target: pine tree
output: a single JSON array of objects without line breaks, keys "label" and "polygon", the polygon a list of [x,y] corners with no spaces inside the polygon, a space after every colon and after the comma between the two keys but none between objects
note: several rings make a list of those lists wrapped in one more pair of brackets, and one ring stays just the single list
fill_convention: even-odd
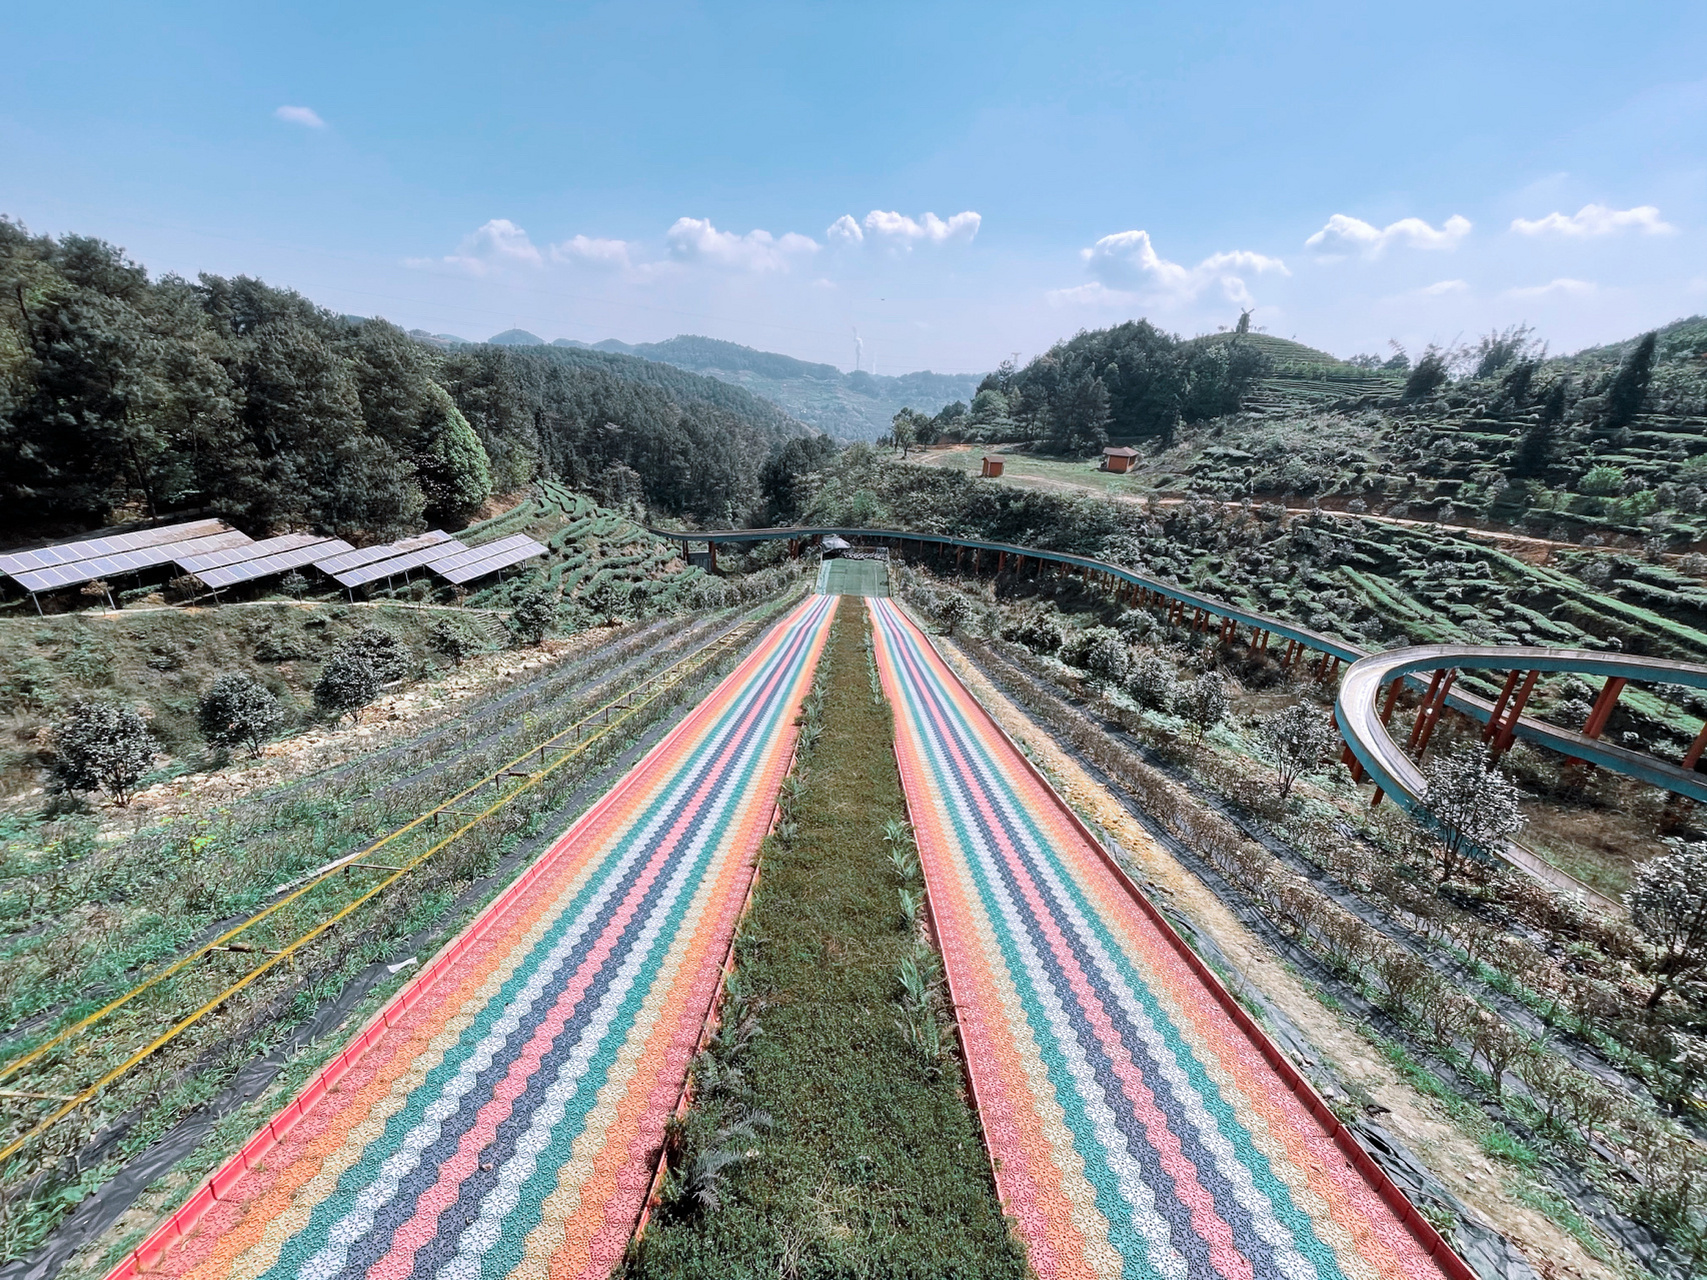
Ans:
[{"label": "pine tree", "polygon": [[1657,332],[1650,332],[1642,337],[1625,358],[1605,396],[1606,411],[1603,425],[1608,429],[1617,429],[1628,425],[1640,411],[1651,379],[1657,343]]}]

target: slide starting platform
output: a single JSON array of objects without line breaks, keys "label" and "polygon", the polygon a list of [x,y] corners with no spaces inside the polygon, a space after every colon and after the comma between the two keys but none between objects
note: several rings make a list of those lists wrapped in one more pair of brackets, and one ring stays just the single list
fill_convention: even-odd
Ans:
[{"label": "slide starting platform", "polygon": [[826,559],[822,564],[817,581],[816,590],[819,594],[876,597],[889,596],[887,562],[875,559]]}]

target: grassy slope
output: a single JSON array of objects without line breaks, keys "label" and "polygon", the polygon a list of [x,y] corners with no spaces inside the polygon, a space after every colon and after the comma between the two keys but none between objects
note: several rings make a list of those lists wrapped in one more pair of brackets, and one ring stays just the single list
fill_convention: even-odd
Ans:
[{"label": "grassy slope", "polygon": [[155,732],[170,752],[191,751],[200,747],[195,721],[199,696],[217,676],[236,670],[263,680],[292,710],[305,715],[323,660],[339,643],[363,627],[378,626],[393,634],[408,652],[411,665],[421,670],[432,660],[425,638],[435,621],[454,611],[391,606],[351,607],[341,604],[276,601],[211,609],[73,613],[0,620],[0,720],[9,730],[8,754],[0,757],[0,766],[25,770],[16,779],[28,777],[27,760],[36,732],[78,697],[97,697],[149,708]]},{"label": "grassy slope", "polygon": [[[740,983],[768,1005],[758,1015],[764,1028],[744,1062],[753,1106],[769,1111],[776,1121],[759,1143],[759,1156],[733,1173],[723,1208],[705,1216],[669,1208],[651,1226],[629,1276],[736,1277],[749,1276],[1022,1277],[1023,1257],[1005,1228],[956,1059],[933,1078],[896,1030],[899,963],[911,948],[882,834],[885,822],[906,816],[894,760],[889,709],[873,700],[862,642],[868,624],[860,600],[844,601],[826,656],[824,729],[804,776],[793,848],[767,841],[759,890],[742,932]],[[728,1117],[714,1102],[689,1113],[690,1151]]]}]

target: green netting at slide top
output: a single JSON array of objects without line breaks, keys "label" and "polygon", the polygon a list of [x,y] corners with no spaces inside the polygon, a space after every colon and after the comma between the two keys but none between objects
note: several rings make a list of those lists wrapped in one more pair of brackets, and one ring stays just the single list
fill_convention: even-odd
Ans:
[{"label": "green netting at slide top", "polygon": [[872,596],[885,596],[889,595],[887,565],[880,560],[828,560],[822,564],[816,588],[820,594],[829,594]]}]

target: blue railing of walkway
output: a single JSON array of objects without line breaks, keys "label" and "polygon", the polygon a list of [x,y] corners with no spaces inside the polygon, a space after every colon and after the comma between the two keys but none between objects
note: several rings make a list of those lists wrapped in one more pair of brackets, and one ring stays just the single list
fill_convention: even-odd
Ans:
[{"label": "blue railing of walkway", "polygon": [[[1404,679],[1419,687],[1424,683],[1414,673],[1463,665],[1476,669],[1507,670],[1517,669],[1609,675],[1707,688],[1707,667],[1659,659],[1562,649],[1435,646],[1375,654],[1322,633],[1104,561],[1063,552],[942,534],[871,528],[812,526],[715,531],[649,530],[656,535],[682,542],[729,544],[782,540],[808,541],[834,535],[855,542],[949,547],[1018,558],[1070,567],[1145,590],[1212,617],[1233,621],[1352,665],[1345,679],[1362,666],[1379,662],[1386,673],[1369,691],[1370,702],[1390,679]],[[1644,753],[1630,750],[1524,716],[1511,727],[1514,735],[1699,802],[1707,802],[1707,777]],[[1404,804],[1418,795],[1388,763],[1378,741],[1362,727],[1368,713],[1348,714],[1343,683],[1335,718],[1353,753],[1374,778]],[[1494,705],[1474,694],[1449,692],[1446,704],[1486,724]]]}]

